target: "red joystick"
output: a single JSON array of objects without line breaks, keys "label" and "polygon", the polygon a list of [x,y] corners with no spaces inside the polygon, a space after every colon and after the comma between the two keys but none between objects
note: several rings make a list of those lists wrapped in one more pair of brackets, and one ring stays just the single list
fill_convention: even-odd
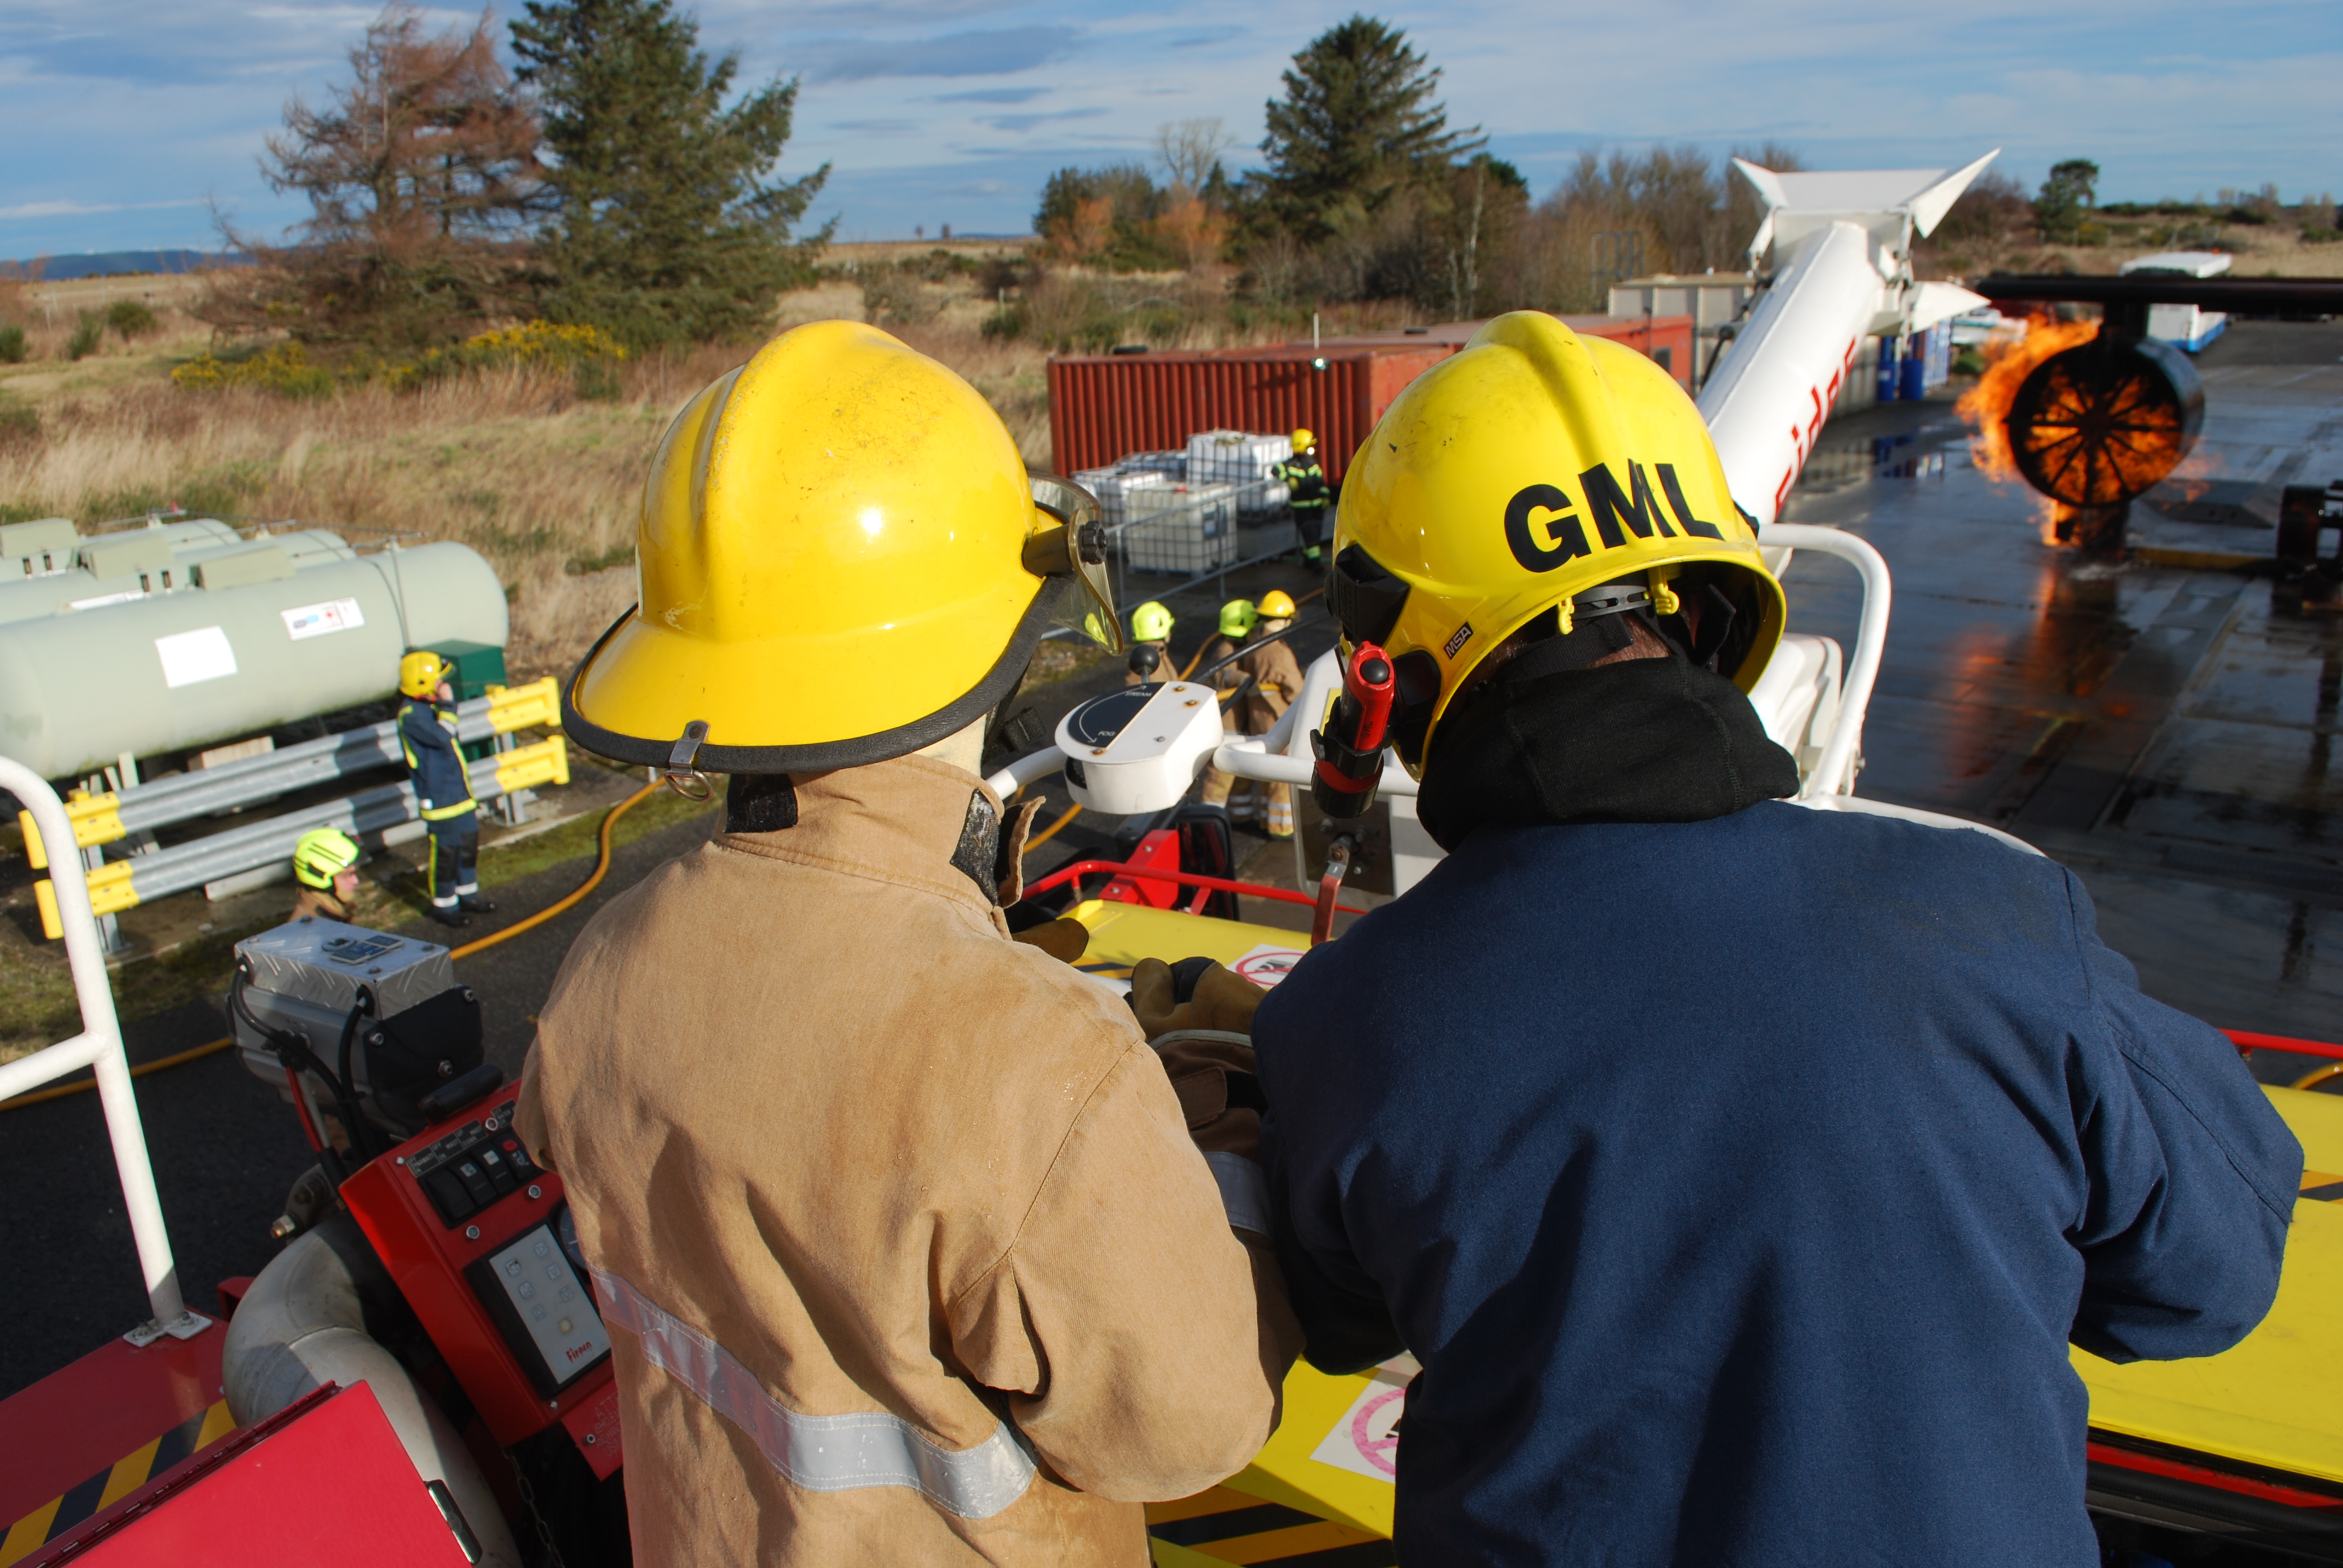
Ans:
[{"label": "red joystick", "polygon": [[1395,692],[1395,677],[1392,660],[1379,646],[1361,642],[1344,669],[1343,689],[1323,729],[1312,735],[1317,761],[1311,787],[1315,803],[1329,819],[1350,819],[1363,816],[1373,803],[1381,773]]}]

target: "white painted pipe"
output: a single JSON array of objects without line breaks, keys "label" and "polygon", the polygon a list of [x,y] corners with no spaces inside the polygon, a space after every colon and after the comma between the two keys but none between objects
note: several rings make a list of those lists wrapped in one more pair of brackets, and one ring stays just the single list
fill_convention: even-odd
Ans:
[{"label": "white painted pipe", "polygon": [[45,846],[63,847],[51,854],[49,869],[83,1025],[80,1035],[0,1068],[0,1099],[12,1097],[86,1066],[94,1072],[153,1315],[148,1328],[133,1333],[142,1342],[155,1332],[185,1337],[207,1326],[209,1321],[186,1310],[132,1084],[81,858],[71,847],[75,842],[72,824],[56,793],[41,777],[13,758],[0,756],[0,783],[32,816]]},{"label": "white painted pipe", "polygon": [[1862,727],[1882,659],[1892,605],[1892,583],[1886,562],[1868,542],[1837,528],[1774,522],[1761,531],[1760,544],[1813,550],[1833,555],[1854,564],[1862,578],[1864,597],[1856,642],[1844,679],[1837,717],[1823,755],[1801,792],[1801,798],[1852,793]]}]

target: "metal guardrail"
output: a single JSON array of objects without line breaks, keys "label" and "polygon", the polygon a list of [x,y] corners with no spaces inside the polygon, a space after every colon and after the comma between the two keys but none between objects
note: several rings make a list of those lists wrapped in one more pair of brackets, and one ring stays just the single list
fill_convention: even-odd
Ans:
[{"label": "metal guardrail", "polygon": [[[417,798],[410,781],[404,780],[180,844],[111,862],[85,874],[93,914],[102,917],[242,872],[289,859],[301,836],[317,828],[336,828],[354,836],[374,833],[418,819]],[[475,760],[467,766],[475,799],[486,801],[532,785],[569,781],[566,740],[558,733],[542,741]],[[39,880],[34,890],[45,935],[54,940],[65,933],[64,919],[51,880]],[[27,856],[35,870],[49,869],[45,842],[29,815],[24,820]]]},{"label": "metal guardrail", "polygon": [[[379,724],[106,793],[75,792],[65,803],[78,848],[90,849],[141,832],[244,807],[344,777],[404,762],[395,719]],[[524,686],[502,689],[457,705],[459,740],[478,741],[527,728],[557,728],[559,724],[558,682],[548,678]]]},{"label": "metal guardrail", "polygon": [[[135,1345],[146,1345],[163,1336],[187,1339],[209,1328],[212,1321],[186,1308],[146,1142],[88,890],[76,857],[67,856],[55,876],[51,900],[64,920],[66,950],[83,1027],[81,1033],[17,1060],[0,1064],[0,1100],[9,1099],[86,1067],[93,1071],[124,1193],[126,1211],[141,1264],[152,1317],[123,1336]],[[0,755],[0,786],[17,798],[36,827],[61,843],[72,831],[63,803],[46,781],[15,760]]]}]

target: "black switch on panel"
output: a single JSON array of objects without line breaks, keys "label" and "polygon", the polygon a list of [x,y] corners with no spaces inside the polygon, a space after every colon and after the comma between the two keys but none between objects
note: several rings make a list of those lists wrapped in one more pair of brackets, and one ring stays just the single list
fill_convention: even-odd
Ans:
[{"label": "black switch on panel", "polygon": [[476,1211],[478,1206],[452,1170],[443,1166],[424,1179],[423,1185],[446,1223],[451,1227]]},{"label": "black switch on panel", "polygon": [[455,1166],[457,1176],[471,1197],[476,1207],[486,1207],[496,1200],[497,1193],[492,1182],[475,1160],[465,1159]]},{"label": "black switch on panel", "polygon": [[498,1196],[507,1195],[516,1190],[518,1184],[513,1171],[503,1156],[493,1148],[482,1150],[477,1158],[487,1173]]}]

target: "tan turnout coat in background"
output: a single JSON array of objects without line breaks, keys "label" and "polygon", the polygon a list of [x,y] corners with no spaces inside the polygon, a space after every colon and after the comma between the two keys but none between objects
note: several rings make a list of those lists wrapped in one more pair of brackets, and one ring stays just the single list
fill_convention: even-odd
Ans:
[{"label": "tan turnout coat in background", "polygon": [[615,1347],[632,1536],[641,1564],[1141,1564],[1148,1561],[1141,1502],[1192,1495],[1243,1466],[1273,1430],[1280,1382],[1298,1342],[1272,1264],[1237,1239],[1161,1067],[1114,993],[1009,935],[991,898],[952,861],[974,796],[1001,808],[971,774],[916,756],[801,779],[796,827],[718,839],[661,868],[600,913],[574,944],[541,1017],[520,1100],[519,1130],[563,1177]]}]

